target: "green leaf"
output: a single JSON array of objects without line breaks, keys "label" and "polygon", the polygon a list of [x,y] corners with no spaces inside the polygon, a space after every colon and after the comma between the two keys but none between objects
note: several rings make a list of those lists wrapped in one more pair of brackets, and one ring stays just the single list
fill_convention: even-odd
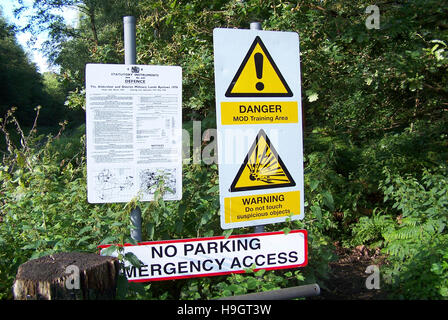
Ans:
[{"label": "green leaf", "polygon": [[87,226],[83,228],[79,231],[79,233],[77,234],[82,235],[84,233],[92,230],[92,227],[91,226]]},{"label": "green leaf", "polygon": [[260,277],[261,277],[265,274],[266,270],[264,269],[260,269],[262,270],[257,270],[259,271],[255,272],[255,276]]},{"label": "green leaf", "polygon": [[143,264],[137,257],[134,253],[130,252],[127,252],[125,255],[125,260],[129,261],[134,267],[141,267]]},{"label": "green leaf", "polygon": [[163,201],[163,197],[160,197],[157,202],[158,202],[159,206],[163,209],[165,209],[166,205],[164,199]]},{"label": "green leaf", "polygon": [[112,245],[106,248],[102,249],[101,250],[101,255],[106,256],[110,256],[119,248],[116,246]]},{"label": "green leaf", "polygon": [[318,95],[315,91],[311,90],[306,90],[306,92],[305,92],[307,96],[309,102],[313,102],[317,100],[318,100]]},{"label": "green leaf", "polygon": [[85,241],[92,238],[90,237],[92,236],[88,235],[86,236],[85,236],[78,240],[77,245],[78,245]]},{"label": "green leaf", "polygon": [[444,297],[448,297],[448,287],[444,287],[440,288],[440,294]]},{"label": "green leaf", "polygon": [[223,234],[227,240],[228,237],[229,238],[233,231],[233,229],[227,229],[229,230],[225,230],[223,233]]},{"label": "green leaf", "polygon": [[108,237],[107,237],[104,239],[103,240],[100,244],[101,245],[111,244],[112,242],[116,241],[117,238],[114,236],[110,236]]},{"label": "green leaf", "polygon": [[315,179],[317,180],[312,180],[310,181],[310,185],[311,191],[314,191],[318,186],[320,182],[318,181],[320,180]]},{"label": "green leaf", "polygon": [[313,205],[311,208],[312,213],[316,218],[320,223],[322,219],[322,212],[320,207],[319,206]]},{"label": "green leaf", "polygon": [[323,193],[323,201],[326,206],[332,211],[334,211],[335,207],[334,206],[334,202],[332,194],[327,191],[326,191],[324,192]]},{"label": "green leaf", "polygon": [[256,279],[252,277],[251,277],[247,279],[247,289],[249,290],[253,290],[257,288],[258,284],[258,283],[257,279]]},{"label": "green leaf", "polygon": [[21,248],[25,250],[28,249],[37,249],[40,245],[40,241],[37,241],[26,245]]},{"label": "green leaf", "polygon": [[150,222],[146,224],[146,229],[149,240],[152,240],[154,237],[155,228],[155,224]]},{"label": "green leaf", "polygon": [[228,290],[232,291],[233,292],[237,291],[239,288],[240,287],[236,284],[232,284],[228,286],[227,289]]},{"label": "green leaf", "polygon": [[308,100],[309,102],[313,102],[318,100],[318,94],[316,93],[311,94],[309,97],[308,95]]},{"label": "green leaf", "polygon": [[443,269],[440,263],[433,263],[431,266],[431,272],[432,272],[437,275],[442,275],[443,273]]},{"label": "green leaf", "polygon": [[[254,263],[248,268],[246,268],[244,269],[245,273],[253,273],[255,268],[256,268],[256,264]],[[239,276],[238,274],[237,276]]]},{"label": "green leaf", "polygon": [[212,187],[207,191],[207,194],[210,194],[215,193],[219,191],[219,185],[216,185]]}]

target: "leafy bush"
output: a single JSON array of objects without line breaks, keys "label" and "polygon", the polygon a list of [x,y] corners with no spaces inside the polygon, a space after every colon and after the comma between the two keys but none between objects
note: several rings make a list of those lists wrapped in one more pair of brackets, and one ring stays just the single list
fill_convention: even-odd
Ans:
[{"label": "leafy bush", "polygon": [[[140,203],[136,199],[126,204],[108,204],[96,205],[88,204],[86,197],[85,127],[81,126],[69,134],[63,134],[62,130],[56,135],[39,136],[34,128],[29,135],[25,135],[11,113],[10,121],[16,124],[21,143],[17,145],[9,141],[9,151],[4,155],[0,169],[1,192],[0,213],[0,298],[11,298],[11,286],[19,265],[31,259],[61,251],[77,251],[96,252],[99,244],[114,244],[135,243],[130,237],[131,224],[128,213],[137,205],[141,208],[143,220],[143,239],[148,240],[159,240],[215,236],[223,234],[219,221],[218,175],[216,165],[185,165],[183,169],[183,196],[181,201],[164,201],[161,195],[165,192],[163,184],[159,185],[153,202]],[[322,278],[326,275],[328,261],[333,257],[328,246],[329,239],[322,233],[323,224],[312,224],[314,219],[310,216],[309,236],[310,240],[310,267],[305,270],[288,271],[280,270],[254,273],[250,270],[244,274],[198,279],[188,279],[156,284],[142,284],[128,283],[122,275],[119,282],[118,299],[207,299],[224,295],[244,293],[296,285]],[[292,228],[304,228],[307,224],[291,221],[285,224],[285,233]],[[246,228],[224,232],[224,234],[251,232]],[[119,257],[137,264],[134,256]],[[266,228],[278,230],[279,225]]]},{"label": "leafy bush", "polygon": [[397,218],[397,222],[394,228],[390,228],[383,234],[385,241],[384,252],[388,254],[391,267],[387,274],[393,286],[394,293],[400,297],[426,299],[447,297],[448,289],[446,279],[446,263],[445,259],[448,253],[447,245],[448,237],[446,227],[448,220],[448,171],[446,165],[430,171],[425,170],[420,180],[409,176],[405,177],[390,175],[386,171],[387,177],[383,185],[386,201],[390,199],[395,202],[392,207],[401,213]]},{"label": "leafy bush", "polygon": [[379,212],[369,217],[364,217],[353,227],[353,244],[368,243],[373,247],[382,247],[382,252],[387,255],[388,262],[382,271],[382,275],[388,285],[392,297],[408,299],[437,299],[448,298],[447,266],[446,259],[448,255],[448,235],[446,227],[448,220],[448,168],[442,164],[439,168],[424,171],[420,179],[407,175],[391,174],[388,169],[384,169],[386,178],[381,184],[385,197],[385,201],[392,203],[388,212]]},{"label": "leafy bush", "polygon": [[[130,241],[129,236],[130,222],[128,217],[130,205],[115,204],[96,206],[87,203],[86,194],[86,178],[84,133],[83,126],[70,137],[62,135],[62,130],[55,136],[38,135],[35,129],[25,136],[16,119],[12,115],[9,120],[16,124],[22,142],[18,146],[8,139],[8,152],[4,154],[0,168],[0,216],[2,220],[0,226],[0,298],[11,298],[11,286],[19,265],[30,259],[61,251],[82,251],[95,252],[98,244],[105,242],[113,242],[122,243]],[[4,130],[5,138],[9,133]]]},{"label": "leafy bush", "polygon": [[377,248],[383,246],[383,234],[387,232],[387,229],[392,227],[393,223],[393,220],[391,216],[383,213],[384,212],[375,212],[375,210],[371,216],[364,216],[360,218],[358,223],[353,226],[352,233],[353,237],[350,242],[350,245],[355,246],[363,244],[367,244],[371,247]]}]

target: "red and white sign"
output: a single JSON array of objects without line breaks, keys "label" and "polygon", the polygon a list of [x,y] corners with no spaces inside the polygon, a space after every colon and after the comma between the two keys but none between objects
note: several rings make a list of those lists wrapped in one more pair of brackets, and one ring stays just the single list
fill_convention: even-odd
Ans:
[{"label": "red and white sign", "polygon": [[[246,268],[264,269],[269,270],[302,267],[307,265],[307,230],[294,230],[286,234],[282,232],[274,232],[243,235],[234,235],[227,238],[223,236],[204,238],[144,242],[137,245],[124,245],[122,255],[131,252],[143,263],[138,269],[126,262],[124,272],[129,281],[140,282],[168,280],[207,276],[215,276],[236,273],[244,273]],[[107,248],[111,245],[101,245],[100,250]]]}]

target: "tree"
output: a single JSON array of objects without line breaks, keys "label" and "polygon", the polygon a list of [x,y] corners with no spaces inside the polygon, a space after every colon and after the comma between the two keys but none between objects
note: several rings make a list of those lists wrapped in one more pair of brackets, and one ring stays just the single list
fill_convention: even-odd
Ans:
[{"label": "tree", "polygon": [[[126,15],[137,15],[137,2],[114,0],[109,1],[97,0],[34,0],[32,7],[28,7],[20,0],[21,7],[16,10],[16,15],[27,17],[29,24],[22,30],[27,30],[36,35],[43,32],[48,32],[49,38],[43,46],[43,51],[52,63],[60,66],[62,75],[72,83],[72,89],[82,86],[84,79],[83,69],[86,62],[105,62],[116,63],[122,61],[123,52],[118,49],[123,47],[120,41],[122,37],[122,17]],[[77,26],[66,25],[61,13],[69,8],[77,10],[79,15]]]},{"label": "tree", "polygon": [[9,108],[13,107],[17,107],[17,117],[26,125],[31,125],[34,118],[34,113],[33,109],[41,102],[44,96],[42,80],[35,64],[30,61],[23,49],[16,41],[14,29],[6,23],[3,17],[0,17],[0,82],[3,84],[0,87],[0,118],[4,115]]}]

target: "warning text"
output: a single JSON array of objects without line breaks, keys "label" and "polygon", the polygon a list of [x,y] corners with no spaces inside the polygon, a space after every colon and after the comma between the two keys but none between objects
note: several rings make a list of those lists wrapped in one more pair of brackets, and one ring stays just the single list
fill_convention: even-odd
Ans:
[{"label": "warning text", "polygon": [[298,105],[296,101],[290,101],[288,102],[221,102],[221,121],[223,125],[254,124],[290,123],[298,123]]},{"label": "warning text", "polygon": [[291,192],[287,192],[254,196],[246,196],[226,198],[224,203],[225,209],[225,218],[226,222],[230,223],[255,220],[283,217],[300,214],[300,203],[296,200],[300,198],[300,191],[293,191]]},{"label": "warning text", "polygon": [[[294,230],[287,234],[280,232],[262,233],[246,235],[234,235],[227,238],[221,236],[217,237],[190,239],[158,241],[123,246],[121,254],[133,253],[140,261],[140,265],[133,265],[125,260],[122,272],[130,281],[149,281],[175,279],[202,276],[210,276],[244,272],[246,268],[265,269],[275,269],[304,266],[307,262],[307,234],[305,230]],[[99,247],[105,249],[108,245]],[[118,251],[111,255],[117,255]]]}]

